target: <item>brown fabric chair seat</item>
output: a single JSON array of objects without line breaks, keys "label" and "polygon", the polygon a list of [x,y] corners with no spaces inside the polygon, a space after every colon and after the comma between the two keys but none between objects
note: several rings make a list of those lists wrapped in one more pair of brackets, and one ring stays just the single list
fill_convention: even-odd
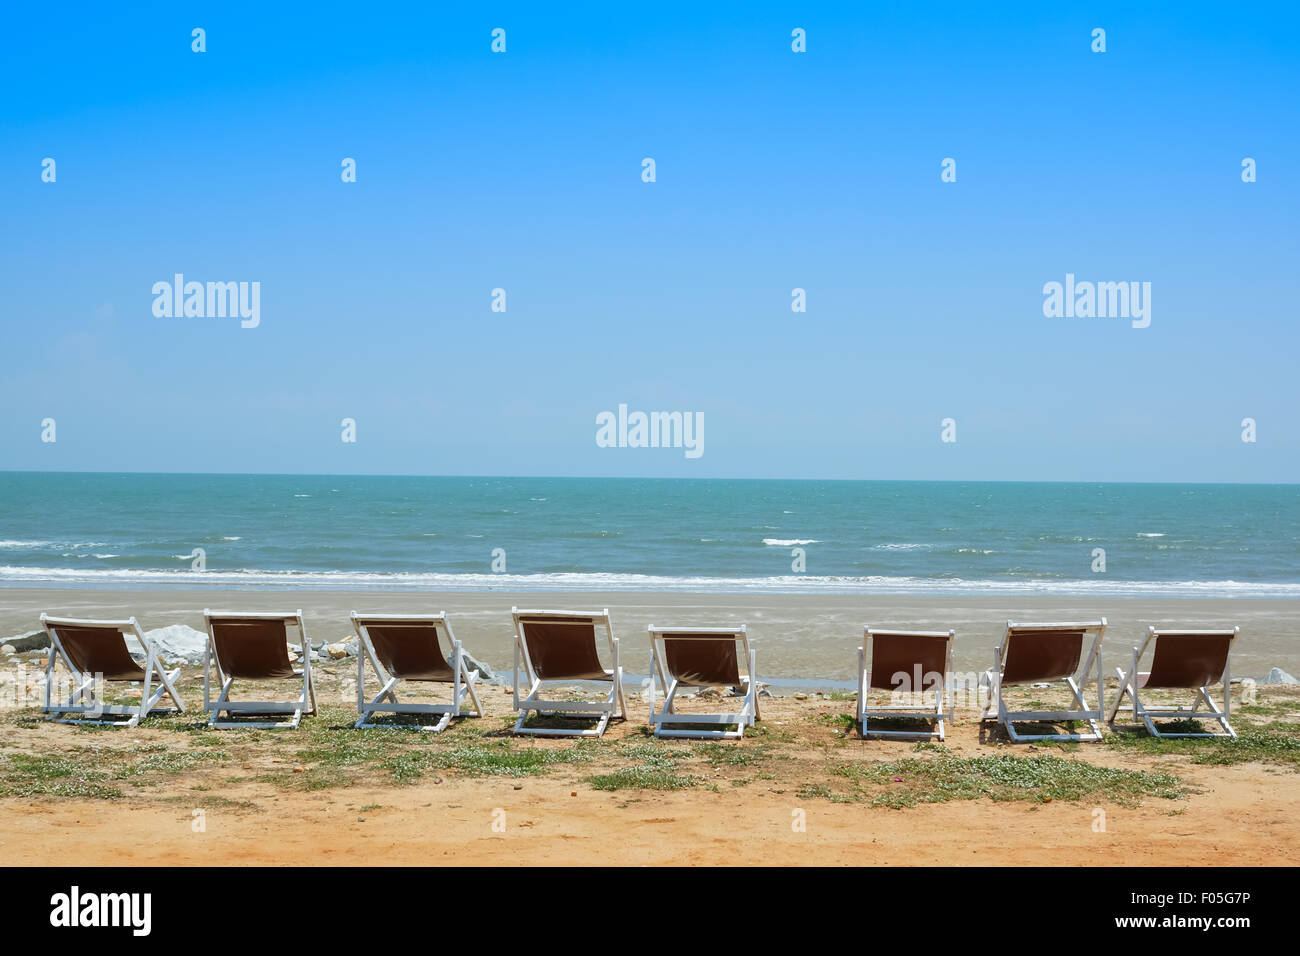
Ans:
[{"label": "brown fabric chair seat", "polygon": [[739,686],[741,682],[736,651],[736,639],[730,636],[675,634],[664,638],[667,671],[681,684],[688,686]]},{"label": "brown fabric chair seat", "polygon": [[[872,689],[919,692],[928,689],[928,680],[937,673],[940,681],[946,680],[948,636],[902,635],[872,634],[870,685]],[[919,664],[922,686],[913,688]],[[895,677],[900,674],[906,675],[907,683],[900,687]]]},{"label": "brown fabric chair seat", "polygon": [[1217,682],[1221,679],[1227,664],[1232,641],[1232,636],[1221,634],[1180,634],[1163,636],[1157,640],[1150,673],[1139,674],[1139,687],[1181,689],[1197,688]]},{"label": "brown fabric chair seat", "polygon": [[143,681],[145,674],[144,670],[129,653],[123,635],[117,628],[84,626],[57,625],[53,628],[69,659],[80,673],[101,675],[105,681]]},{"label": "brown fabric chair seat", "polygon": [[597,653],[595,625],[587,618],[566,619],[554,618],[538,619],[521,618],[528,654],[537,677],[543,680],[592,680],[607,681],[613,679],[613,672],[603,667]]},{"label": "brown fabric chair seat", "polygon": [[217,656],[223,671],[230,677],[245,679],[279,679],[302,678],[302,672],[295,671],[289,658],[284,623],[277,620],[225,620],[212,621],[212,630]]},{"label": "brown fabric chair seat", "polygon": [[390,622],[366,624],[366,631],[380,663],[390,675],[404,680],[432,682],[451,682],[455,676],[451,665],[446,659],[439,644],[437,626],[422,622]]},{"label": "brown fabric chair seat", "polygon": [[1017,631],[1005,652],[1006,664],[1001,677],[1004,685],[1061,680],[1074,674],[1081,662],[1083,647],[1084,631],[1054,631]]}]

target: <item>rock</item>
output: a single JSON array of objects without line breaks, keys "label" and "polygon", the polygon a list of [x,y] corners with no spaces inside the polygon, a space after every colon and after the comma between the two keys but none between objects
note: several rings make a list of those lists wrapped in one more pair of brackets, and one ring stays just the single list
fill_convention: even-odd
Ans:
[{"label": "rock", "polygon": [[[191,665],[202,665],[207,651],[207,634],[185,625],[171,625],[144,632],[146,639],[154,645],[165,662],[181,661]],[[127,636],[127,645],[130,653],[143,659],[144,653],[138,641],[133,637]]]},{"label": "rock", "polygon": [[799,700],[808,700],[808,694],[801,692],[793,694],[794,699]]},{"label": "rock", "polygon": [[1295,684],[1300,683],[1297,679],[1282,669],[1274,666],[1259,682],[1265,684]]},{"label": "rock", "polygon": [[337,660],[344,659],[350,656],[349,648],[342,644],[330,644],[325,647],[325,651],[331,659]]},{"label": "rock", "polygon": [[468,653],[462,647],[462,659],[469,670],[476,671],[481,679],[489,682],[495,679],[496,675],[490,666],[478,660]]},{"label": "rock", "polygon": [[32,631],[6,639],[4,644],[13,648],[15,653],[21,653],[48,648],[50,643],[47,631],[43,630]]},{"label": "rock", "polygon": [[13,656],[16,652],[15,648],[10,644],[6,644],[0,647],[0,654],[4,654],[6,656]]}]

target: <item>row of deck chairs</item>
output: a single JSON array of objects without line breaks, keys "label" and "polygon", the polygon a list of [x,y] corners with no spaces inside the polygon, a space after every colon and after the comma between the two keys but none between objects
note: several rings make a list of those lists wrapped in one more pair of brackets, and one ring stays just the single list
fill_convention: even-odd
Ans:
[{"label": "row of deck chairs", "polygon": [[[1104,617],[1094,622],[1028,623],[1008,622],[1002,642],[993,650],[993,665],[978,677],[980,696],[985,701],[980,719],[998,721],[1014,743],[1050,741],[1087,742],[1102,739],[1101,720],[1113,724],[1123,708],[1151,734],[1160,738],[1237,736],[1230,722],[1230,653],[1240,630],[1182,630],[1149,628],[1141,645],[1133,647],[1128,669],[1116,668],[1119,685],[1107,710],[1101,652],[1107,622]],[[954,721],[956,696],[951,665],[955,631],[929,632],[874,630],[868,627],[859,654],[858,721],[862,736],[931,736],[944,740],[945,721]],[[1046,689],[1063,684],[1071,699],[1065,708],[1053,710],[1010,710],[1003,692],[1005,688],[1031,686]],[[919,691],[930,703],[919,709],[908,704],[871,705],[870,690]],[[926,735],[907,730],[870,729],[872,718],[907,718],[929,721],[933,729]],[[1190,706],[1152,707],[1142,697],[1152,690],[1191,692]],[[1218,725],[1220,731],[1160,730],[1155,720],[1204,720]],[[1081,722],[1088,729],[1078,732],[1035,732],[1024,725],[1064,724]],[[1220,684],[1222,708],[1210,696],[1212,686]],[[1148,651],[1152,653],[1150,670],[1138,670]],[[1084,687],[1093,683],[1095,704],[1089,704]]]},{"label": "row of deck chairs", "polygon": [[[1148,630],[1145,642],[1134,649],[1128,670],[1118,668],[1119,687],[1109,711],[1105,711],[1101,648],[1106,620],[1078,623],[1008,623],[1003,640],[979,682],[986,704],[981,719],[997,719],[1015,742],[1100,740],[1102,719],[1113,723],[1127,696],[1132,714],[1156,737],[1236,736],[1229,720],[1230,652],[1239,630]],[[513,705],[518,714],[515,733],[558,736],[601,736],[613,717],[628,716],[618,642],[608,613],[515,609]],[[297,728],[303,716],[317,712],[303,613],[204,612],[208,639],[204,667],[204,707],[211,727]],[[415,715],[430,721],[417,728],[439,733],[458,715],[483,716],[476,686],[478,677],[445,615],[358,614],[350,615],[357,638],[357,728],[374,727],[376,713]],[[51,641],[43,712],[56,721],[136,724],[148,713],[186,710],[174,685],[181,669],[167,671],[134,617],[120,622],[41,616]],[[650,626],[649,724],[656,737],[740,738],[760,717],[755,655],[745,629]],[[939,737],[956,714],[951,660],[956,633],[867,629],[858,659],[858,725],[862,736]],[[1002,693],[1008,686],[1065,684],[1072,701],[1065,709],[1010,711]],[[679,712],[678,697],[687,688],[729,687],[740,702],[739,709],[718,713]],[[233,700],[234,681],[301,680],[300,693],[292,700]],[[413,703],[398,698],[402,684],[451,684],[451,703]],[[110,705],[98,697],[98,681],[141,683],[139,705]],[[1193,691],[1191,707],[1151,708],[1142,699],[1143,692],[1156,689]],[[1218,722],[1222,733],[1161,732],[1154,720],[1191,718]],[[555,697],[555,689],[580,683],[609,686],[597,700]],[[1086,723],[1086,733],[1036,733],[1018,729],[1016,724]],[[75,675],[69,697],[52,699],[56,661]],[[870,722],[884,718],[920,720],[931,726],[924,731],[872,728]],[[595,723],[586,727],[529,726],[533,714]],[[872,691],[910,694],[924,704],[872,703]],[[297,629],[303,665],[296,670],[289,656],[289,629]],[[366,696],[367,665],[380,684],[377,696]],[[130,654],[128,637],[140,643],[143,665]],[[603,632],[611,666],[602,663],[598,630]],[[1222,684],[1222,710],[1209,695],[1213,684]],[[1095,706],[1088,703],[1082,684],[1095,682]],[[1153,651],[1150,671],[1137,669],[1149,648]],[[170,696],[175,707],[157,708],[163,696]]]}]

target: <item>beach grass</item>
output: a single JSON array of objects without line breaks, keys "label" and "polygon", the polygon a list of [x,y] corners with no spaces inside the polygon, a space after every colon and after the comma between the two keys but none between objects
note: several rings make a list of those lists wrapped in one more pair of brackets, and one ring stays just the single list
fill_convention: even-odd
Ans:
[{"label": "beach grass", "polygon": [[595,789],[604,791],[635,790],[677,790],[696,786],[702,782],[701,777],[680,772],[677,766],[689,756],[685,749],[679,749],[658,743],[639,743],[620,749],[619,758],[632,761],[632,765],[618,768],[610,772],[590,775],[584,779]]},{"label": "beach grass", "polygon": [[832,773],[849,781],[851,788],[844,796],[869,802],[872,806],[902,808],[920,804],[986,798],[996,802],[1025,801],[1038,803],[1100,799],[1126,806],[1138,806],[1144,797],[1180,799],[1192,791],[1176,776],[1170,773],[1104,767],[1082,760],[1043,755],[1021,757],[1005,754],[964,758],[941,750],[931,757],[911,757],[871,764],[845,763],[832,768]]},{"label": "beach grass", "polygon": [[[1142,729],[1115,729],[1104,739],[1109,747],[1152,755],[1175,755],[1187,758],[1192,763],[1202,765],[1228,765],[1253,762],[1288,766],[1295,771],[1300,771],[1300,723],[1279,722],[1264,726],[1237,726],[1237,739],[1224,737],[1204,738],[1161,739],[1150,736]],[[1217,724],[1208,727],[1199,720],[1185,720],[1156,723],[1161,732],[1178,733],[1203,733],[1217,728]]]},{"label": "beach grass", "polygon": [[[720,792],[752,786],[774,794],[795,793],[806,799],[895,809],[951,800],[1047,802],[1089,800],[1134,805],[1148,798],[1177,799],[1195,790],[1179,776],[1187,767],[1253,763],[1300,771],[1300,696],[1287,691],[1233,710],[1238,740],[1159,740],[1132,726],[1110,728],[1102,745],[1045,742],[1024,748],[999,744],[1000,734],[981,729],[976,754],[964,750],[958,730],[974,723],[964,714],[952,731],[959,744],[861,739],[848,701],[774,699],[765,718],[736,741],[690,741],[655,738],[643,724],[617,720],[601,739],[559,739],[513,735],[514,716],[495,708],[484,718],[457,720],[438,735],[411,729],[413,718],[397,717],[386,726],[355,730],[356,710],[345,703],[325,704],[294,731],[265,729],[211,730],[201,712],[149,717],[137,729],[50,724],[33,708],[0,711],[0,723],[13,729],[0,740],[0,797],[114,800],[122,797],[244,809],[275,793],[440,785],[447,780],[557,778],[564,784],[629,795],[691,789]],[[321,670],[317,693],[327,701],[334,676]],[[1134,757],[1132,766],[1112,768],[1116,751]],[[904,729],[908,722],[883,720],[877,726]]]}]

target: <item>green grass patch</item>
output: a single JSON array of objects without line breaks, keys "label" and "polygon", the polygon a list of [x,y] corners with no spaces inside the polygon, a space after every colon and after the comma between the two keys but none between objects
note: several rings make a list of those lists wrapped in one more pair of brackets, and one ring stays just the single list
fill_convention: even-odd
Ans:
[{"label": "green grass patch", "polygon": [[961,757],[945,753],[929,758],[912,757],[876,764],[845,764],[832,768],[833,773],[853,781],[858,795],[876,805],[894,808],[953,800],[986,798],[996,801],[1076,801],[1086,798],[1101,798],[1127,806],[1137,806],[1145,796],[1179,800],[1189,792],[1177,776],[1165,773],[1103,767],[1083,761],[1049,756],[1018,757],[1009,755]]},{"label": "green grass patch", "polygon": [[[1300,771],[1300,725],[1288,723],[1273,723],[1266,726],[1238,728],[1238,738],[1162,739],[1150,736],[1143,730],[1115,730],[1105,738],[1108,746],[1153,755],[1177,755],[1189,758],[1192,763],[1203,765],[1226,765],[1254,762],[1288,766],[1293,770]],[[1157,726],[1164,732],[1205,732],[1207,728],[1198,720],[1181,720],[1164,724],[1157,722]]]},{"label": "green grass patch", "polygon": [[622,750],[621,755],[635,762],[633,766],[618,768],[611,772],[588,776],[585,780],[595,789],[605,791],[632,790],[656,790],[663,791],[685,789],[703,782],[697,776],[680,773],[677,768],[678,764],[690,754],[689,750],[649,742],[635,744]]},{"label": "green grass patch", "polygon": [[105,771],[87,767],[86,762],[78,758],[24,754],[13,754],[0,758],[0,796],[26,797],[45,796],[75,797],[95,799],[115,799],[122,796],[121,791],[107,782]]},{"label": "green grass patch", "polygon": [[415,750],[389,757],[378,764],[398,783],[411,783],[431,772],[448,771],[471,777],[493,776],[520,777],[542,774],[554,765],[582,763],[595,758],[596,748],[579,743],[559,748],[533,746],[517,747],[516,741],[502,740],[487,742],[467,742],[442,750]]},{"label": "green grass patch", "polygon": [[717,742],[705,743],[695,748],[695,753],[715,766],[745,767],[763,763],[773,758],[774,747],[767,743],[747,743],[742,740],[729,745]]}]

